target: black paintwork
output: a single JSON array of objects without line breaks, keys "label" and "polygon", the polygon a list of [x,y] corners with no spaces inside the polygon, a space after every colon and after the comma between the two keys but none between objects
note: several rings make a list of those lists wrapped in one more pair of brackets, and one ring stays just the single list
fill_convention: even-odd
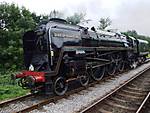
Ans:
[{"label": "black paintwork", "polygon": [[116,67],[119,61],[119,60],[124,62],[128,65],[132,65],[136,61],[137,61],[139,57],[145,57],[148,53],[148,42],[131,37],[122,35],[117,33],[97,31],[93,26],[92,31],[85,28],[81,26],[75,25],[67,24],[67,22],[61,19],[50,19],[49,21],[45,21],[40,23],[37,27],[35,31],[29,31],[24,34],[23,38],[24,60],[25,66],[27,71],[31,65],[34,67],[34,71],[44,71],[46,80],[45,83],[36,83],[32,90],[38,90],[34,87],[42,86],[41,90],[48,94],[53,91],[53,85],[56,78],[60,76],[67,80],[71,78],[77,78],[86,73],[87,71],[93,74],[90,70],[97,67],[104,66],[109,66],[113,61],[118,62],[109,68]]},{"label": "black paintwork", "polygon": [[[79,48],[86,47],[101,47],[103,46],[108,48],[109,51],[109,47],[116,47],[129,48],[133,48],[135,53],[139,53],[141,56],[143,52],[147,52],[147,49],[141,49],[143,44],[144,45],[143,47],[147,48],[147,43],[142,42],[142,44],[137,41],[135,42],[137,43],[133,44],[133,39],[127,38],[122,39],[119,37],[114,33],[107,32],[105,33],[101,33],[98,31],[91,31],[86,28],[82,27],[82,26],[67,24],[66,21],[59,19],[52,19],[48,22],[45,22],[40,24],[36,29],[36,31],[29,31],[25,33],[23,38],[24,50],[24,56],[25,64],[26,68],[29,68],[30,64],[34,65],[34,66],[38,72],[47,68],[46,70],[51,70],[49,69],[50,67],[53,71],[53,68],[57,67],[55,65],[56,64],[59,57],[59,53],[61,49],[62,48],[68,46],[81,47]],[[51,60],[54,60],[54,67],[50,65],[53,61]],[[87,51],[84,48],[83,51]],[[51,50],[52,51],[54,52],[52,54]]]}]

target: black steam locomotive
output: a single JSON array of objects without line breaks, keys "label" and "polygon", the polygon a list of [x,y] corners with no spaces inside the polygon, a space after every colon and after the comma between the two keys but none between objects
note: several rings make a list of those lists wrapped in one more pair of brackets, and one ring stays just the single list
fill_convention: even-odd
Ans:
[{"label": "black steam locomotive", "polygon": [[34,31],[29,31],[24,34],[23,39],[24,59],[26,70],[20,73],[15,75],[16,78],[20,78],[19,82],[18,82],[21,87],[31,89],[32,92],[37,91],[41,91],[49,94],[53,92],[58,95],[63,95],[67,90],[68,86],[68,82],[74,80],[78,80],[82,86],[86,86],[88,84],[90,77],[97,81],[101,80],[105,75],[113,75],[117,71],[121,72],[125,69],[125,65],[129,65],[131,68],[135,68],[137,64],[139,64],[145,61],[148,54],[148,42],[144,40],[137,39],[133,37],[111,32],[97,31],[93,26],[89,31],[89,29],[81,26],[68,24],[65,20],[54,18],[56,19],[50,19],[50,21],[41,23]]}]

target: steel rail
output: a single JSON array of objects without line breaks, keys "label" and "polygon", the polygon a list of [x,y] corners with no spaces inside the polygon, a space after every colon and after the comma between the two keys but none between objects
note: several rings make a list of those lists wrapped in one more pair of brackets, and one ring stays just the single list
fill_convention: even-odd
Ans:
[{"label": "steel rail", "polygon": [[[28,112],[43,106],[44,105],[45,105],[51,102],[54,102],[62,98],[66,98],[67,96],[68,94],[68,96],[72,94],[74,94],[70,92],[72,91],[69,91],[68,93],[63,96],[50,97],[52,98],[45,100],[44,100],[27,108],[21,110],[16,112],[17,113],[21,113]],[[23,96],[15,98],[16,99],[7,100],[9,101],[4,101],[0,103],[0,107],[2,107],[8,104],[10,104],[14,102],[18,101],[22,99],[24,99],[31,96],[35,96],[33,94],[29,94],[24,96]],[[81,91],[82,90],[87,88],[85,87],[88,87],[92,86],[101,82],[97,81],[96,81],[94,82],[89,84],[88,86],[84,87],[81,87],[74,90],[74,93],[77,92]],[[106,80],[104,77],[103,81]],[[119,75],[120,75],[120,73],[116,74]],[[106,97],[105,95],[104,99]],[[108,78],[110,77],[105,77]],[[125,70],[124,72],[126,72]],[[110,93],[109,95],[111,95]]]},{"label": "steel rail", "polygon": [[20,100],[33,96],[35,95],[33,94],[26,94],[28,95],[18,97],[13,99],[8,100],[0,102],[0,108],[7,105]]},{"label": "steel rail", "polygon": [[84,113],[88,111],[93,108],[95,107],[93,106],[97,106],[96,105],[104,100],[109,97],[113,94],[119,90],[127,84],[132,81],[136,78],[138,77],[150,69],[150,67],[148,67],[143,70],[139,72],[139,73],[132,77],[128,80],[126,81],[118,87],[116,88],[112,91],[108,93],[103,97],[101,98],[97,101],[92,104],[84,109],[78,112],[83,113]]},{"label": "steel rail", "polygon": [[[49,98],[48,100],[44,100],[36,104],[34,104],[34,105],[27,108],[21,110],[16,113],[26,112],[28,111],[28,112],[32,110],[36,109],[41,106],[45,105],[51,102],[55,102],[55,100],[58,100],[65,97],[67,96],[65,95],[69,95],[70,94],[71,96],[71,91],[69,91],[69,92],[64,95],[64,96],[59,96],[61,97],[57,96],[59,97],[55,96],[54,98],[54,96]],[[6,101],[0,102],[0,108],[4,107],[5,106],[13,103],[14,102],[15,102],[19,101],[23,99],[24,100],[29,97],[33,96],[36,94],[32,95],[34,94],[29,94],[24,96],[23,96],[15,98],[16,99],[11,99]],[[88,87],[92,86],[96,84],[99,84],[101,82],[99,81],[95,81],[89,84],[87,85],[89,86],[84,87],[80,87],[76,89],[75,89],[74,93],[77,92],[78,92],[87,88]],[[108,77],[110,76],[106,77],[102,80],[105,82],[105,80],[110,79],[112,78]],[[119,74],[118,72],[117,77]],[[126,72],[125,70],[124,72]]]},{"label": "steel rail", "polygon": [[69,91],[69,92],[62,96],[55,96],[48,99],[42,100],[42,101],[38,103],[23,109],[19,111],[13,113],[26,113],[38,108],[39,108],[52,102],[55,102],[61,99],[66,98],[71,95],[79,92],[82,90],[86,89],[86,87],[80,87],[74,90]]},{"label": "steel rail", "polygon": [[[42,101],[29,107],[28,107],[14,113],[24,113],[29,112],[33,110],[38,109],[38,108],[48,104],[52,102],[55,102],[63,98],[67,98],[69,96],[73,94],[78,93],[82,90],[87,89],[87,87],[90,87],[100,83],[101,82],[103,81],[95,81],[89,84],[87,85],[89,86],[84,87],[80,87],[76,89],[70,91],[65,94],[66,95],[60,96],[55,96],[48,99]],[[105,82],[105,80],[110,79],[112,78],[120,75],[120,73],[116,73],[117,75],[110,78],[110,76],[107,77],[102,80]],[[124,73],[128,71],[126,70],[124,70]]]},{"label": "steel rail", "polygon": [[145,98],[140,106],[136,112],[136,113],[140,113],[146,103],[150,96],[150,91],[147,96]]},{"label": "steel rail", "polygon": [[[97,81],[93,82],[89,84],[87,85],[89,86],[84,87],[80,87],[76,89],[70,91],[64,95],[62,96],[58,96],[52,97],[48,99],[42,101],[38,103],[28,107],[14,113],[23,113],[30,112],[31,111],[39,108],[52,102],[55,102],[63,98],[67,98],[69,96],[73,94],[78,93],[82,90],[86,89],[88,87],[92,86],[96,84],[99,84],[100,82],[101,81]],[[120,75],[120,73],[116,74],[119,75]],[[143,70],[141,73],[144,72]],[[112,78],[107,77],[110,79]],[[105,80],[107,79],[102,79]],[[125,70],[124,72],[126,72]]]}]

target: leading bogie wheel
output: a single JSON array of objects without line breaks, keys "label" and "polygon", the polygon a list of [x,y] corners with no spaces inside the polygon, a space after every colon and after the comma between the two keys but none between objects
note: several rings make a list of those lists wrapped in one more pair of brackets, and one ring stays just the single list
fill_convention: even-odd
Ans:
[{"label": "leading bogie wheel", "polygon": [[63,77],[60,76],[60,77],[55,78],[54,81],[54,87],[53,85],[54,89],[54,92],[55,94],[60,96],[65,94],[68,88],[68,84]]}]

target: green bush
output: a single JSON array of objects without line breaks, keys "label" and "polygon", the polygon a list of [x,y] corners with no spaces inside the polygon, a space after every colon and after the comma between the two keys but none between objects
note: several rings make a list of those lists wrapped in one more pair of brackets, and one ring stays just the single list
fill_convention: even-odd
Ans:
[{"label": "green bush", "polygon": [[9,85],[1,86],[0,84],[0,101],[3,100],[4,100],[17,97],[20,96],[25,95],[30,91],[26,90],[25,90],[20,87],[16,85]]},{"label": "green bush", "polygon": [[4,74],[0,74],[0,101],[3,100],[17,97],[18,96],[27,95],[25,94],[29,93],[29,90],[22,89],[19,85],[18,87],[17,81],[15,81],[11,80],[11,78],[10,74],[14,72],[12,72],[8,73],[8,72]]}]

